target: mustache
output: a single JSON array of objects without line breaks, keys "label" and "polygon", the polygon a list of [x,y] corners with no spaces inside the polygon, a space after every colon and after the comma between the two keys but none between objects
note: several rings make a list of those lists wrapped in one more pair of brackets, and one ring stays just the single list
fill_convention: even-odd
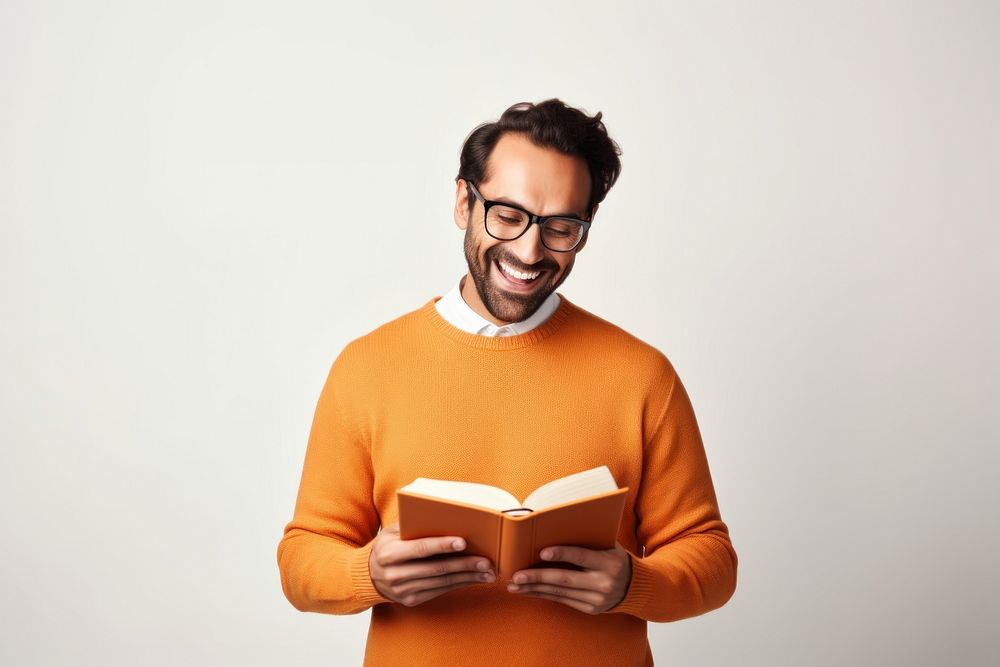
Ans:
[{"label": "mustache", "polygon": [[502,261],[506,264],[521,272],[526,273],[537,271],[553,271],[559,268],[549,264],[543,263],[527,267],[521,266],[518,261],[510,259],[508,256],[497,253],[493,253],[490,259],[498,262]]}]

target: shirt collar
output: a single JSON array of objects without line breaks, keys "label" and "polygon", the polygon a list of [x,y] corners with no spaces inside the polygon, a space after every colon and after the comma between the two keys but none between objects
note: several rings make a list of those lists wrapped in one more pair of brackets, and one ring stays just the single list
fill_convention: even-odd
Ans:
[{"label": "shirt collar", "polygon": [[559,294],[552,292],[535,312],[525,320],[498,326],[487,320],[471,308],[462,297],[461,288],[464,276],[450,291],[436,302],[435,306],[439,314],[452,325],[469,333],[487,336],[508,336],[522,334],[540,325],[556,311],[560,302]]}]

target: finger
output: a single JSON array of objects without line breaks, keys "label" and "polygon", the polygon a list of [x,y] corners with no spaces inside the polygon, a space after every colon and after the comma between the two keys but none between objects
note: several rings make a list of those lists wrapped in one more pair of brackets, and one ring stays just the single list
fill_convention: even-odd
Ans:
[{"label": "finger", "polygon": [[451,537],[438,537],[420,538],[412,540],[397,540],[389,543],[380,555],[379,563],[384,566],[416,559],[426,558],[443,554],[453,554],[462,550],[466,547],[465,540],[459,537],[449,536]]},{"label": "finger", "polygon": [[492,563],[487,559],[475,556],[468,557],[462,556],[453,557],[434,560],[416,560],[397,565],[386,572],[385,578],[391,585],[403,583],[411,580],[445,575],[450,573],[466,571],[480,573],[491,571]]},{"label": "finger", "polygon": [[469,583],[458,583],[438,588],[425,590],[404,596],[400,602],[406,606],[412,607],[427,601],[451,590],[470,585]]},{"label": "finger", "polygon": [[587,569],[599,569],[600,558],[597,551],[581,547],[573,546],[563,545],[561,546],[553,546],[547,547],[541,551],[540,556],[542,560],[568,562],[581,566]]},{"label": "finger", "polygon": [[594,606],[574,599],[540,592],[528,592],[524,595],[550,600],[573,608],[584,613],[591,614],[597,613]]},{"label": "finger", "polygon": [[436,577],[431,577],[416,579],[394,588],[397,596],[404,596],[424,590],[431,590],[459,584],[484,583],[491,583],[495,581],[495,576],[487,572],[459,572]]},{"label": "finger", "polygon": [[594,606],[599,606],[605,602],[605,595],[597,591],[560,587],[549,584],[531,584],[527,585],[514,585],[513,591],[511,586],[507,587],[509,591],[522,594],[531,593],[545,593],[566,598],[577,600],[581,602],[588,603]]},{"label": "finger", "polygon": [[556,568],[532,568],[527,570],[523,570],[515,573],[511,580],[513,584],[525,584],[546,583],[555,585],[565,588],[572,588],[586,590],[600,590],[595,573],[584,571],[579,571]]}]

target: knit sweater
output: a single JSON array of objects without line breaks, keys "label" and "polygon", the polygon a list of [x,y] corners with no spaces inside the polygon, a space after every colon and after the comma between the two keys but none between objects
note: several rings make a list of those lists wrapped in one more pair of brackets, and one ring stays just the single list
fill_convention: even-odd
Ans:
[{"label": "knit sweater", "polygon": [[[724,605],[736,588],[737,556],[720,513],[700,432],[688,393],[667,357],[656,348],[571,302],[562,293],[559,307],[543,324],[525,333],[507,337],[483,337],[460,330],[442,318],[433,306],[440,296],[348,343],[334,361],[319,396],[309,436],[294,514],[278,544],[277,557],[283,593],[297,610],[350,615],[371,608],[365,665],[532,665],[537,664],[652,665],[646,621],[665,622],[699,615]],[[624,600],[604,613],[588,614],[554,601],[506,591],[507,581],[469,584],[412,607],[386,600],[375,588],[369,574],[369,553],[380,526],[398,522],[396,490],[420,476],[497,485],[521,499],[549,480],[606,464],[620,487],[629,487],[617,541],[628,551],[633,573]]]}]

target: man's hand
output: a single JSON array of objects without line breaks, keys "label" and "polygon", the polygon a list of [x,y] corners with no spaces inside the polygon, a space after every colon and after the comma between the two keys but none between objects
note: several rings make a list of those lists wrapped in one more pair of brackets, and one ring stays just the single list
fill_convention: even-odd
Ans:
[{"label": "man's hand", "polygon": [[517,571],[513,577],[513,583],[508,585],[508,591],[515,592],[556,601],[589,614],[599,614],[617,605],[626,595],[632,575],[632,565],[627,551],[617,543],[611,550],[594,550],[576,546],[554,546],[543,549],[541,555],[544,560],[568,562],[581,566],[582,570],[574,570],[551,568],[536,568]]},{"label": "man's hand", "polygon": [[[495,571],[490,560],[480,556],[466,555],[446,556],[460,551],[466,547],[465,540],[459,537],[433,537],[410,540],[400,540],[398,522],[383,528],[374,540],[369,560],[369,572],[375,588],[383,597],[410,607],[423,603],[448,591],[475,583],[489,583],[495,581]],[[446,557],[429,559],[440,554]],[[457,550],[454,545],[457,540],[459,544]]]}]

